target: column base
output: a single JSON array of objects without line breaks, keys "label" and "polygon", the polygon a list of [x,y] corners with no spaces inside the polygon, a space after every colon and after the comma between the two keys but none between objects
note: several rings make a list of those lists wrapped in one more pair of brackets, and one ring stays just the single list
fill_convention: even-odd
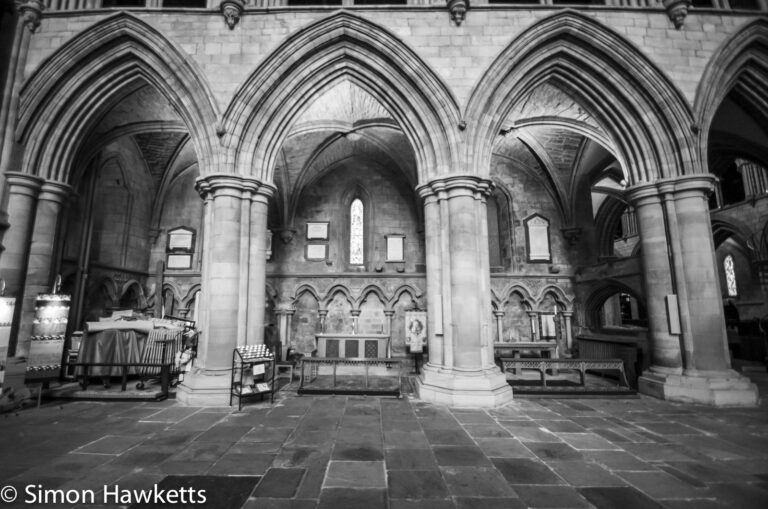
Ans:
[{"label": "column base", "polygon": [[185,374],[184,381],[177,386],[176,399],[181,404],[186,406],[203,407],[228,407],[230,404],[231,370],[211,371],[197,370],[193,370]]},{"label": "column base", "polygon": [[441,369],[427,366],[422,369],[416,388],[419,399],[426,401],[457,407],[471,407],[494,408],[512,402],[513,398],[512,388],[508,384],[504,375],[495,368],[486,370],[468,371],[463,371],[448,369]]},{"label": "column base", "polygon": [[666,400],[679,402],[704,404],[718,407],[735,406],[751,407],[757,405],[759,396],[757,386],[747,378],[734,371],[727,371],[714,373],[686,374],[663,374],[646,371],[638,380],[638,388],[640,393]]}]

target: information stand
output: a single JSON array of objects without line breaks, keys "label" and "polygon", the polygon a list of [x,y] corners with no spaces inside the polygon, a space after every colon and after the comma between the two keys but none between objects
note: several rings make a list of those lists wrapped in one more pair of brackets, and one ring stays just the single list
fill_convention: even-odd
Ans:
[{"label": "information stand", "polygon": [[230,399],[230,407],[234,397],[238,397],[238,410],[242,409],[242,399],[258,396],[263,400],[267,394],[270,398],[270,403],[274,402],[275,378],[275,356],[264,344],[258,345],[247,345],[236,348],[233,352]]}]

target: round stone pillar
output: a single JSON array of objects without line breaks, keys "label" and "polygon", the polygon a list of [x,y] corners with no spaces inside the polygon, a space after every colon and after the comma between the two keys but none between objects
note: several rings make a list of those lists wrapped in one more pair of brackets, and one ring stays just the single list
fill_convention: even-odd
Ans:
[{"label": "round stone pillar", "polygon": [[178,399],[185,404],[223,406],[228,404],[230,377],[233,349],[242,344],[263,342],[265,305],[266,263],[266,219],[269,196],[273,194],[274,188],[253,178],[229,174],[211,174],[197,179],[197,189],[205,203],[203,242],[204,249],[201,279],[201,311],[200,324],[201,334],[195,371],[187,376],[179,388]]},{"label": "round stone pillar", "polygon": [[425,235],[427,250],[427,291],[430,332],[430,361],[423,369],[419,385],[419,395],[421,399],[459,406],[495,406],[511,401],[512,392],[503,375],[493,363],[490,323],[492,317],[485,198],[491,187],[491,182],[474,176],[453,176],[433,180],[417,189],[425,204]]},{"label": "round stone pillar", "polygon": [[667,238],[666,217],[657,187],[653,184],[646,184],[629,189],[627,196],[635,210],[641,246],[644,285],[646,296],[646,306],[651,350],[650,371],[664,374],[680,374],[682,370],[681,342],[679,337],[670,333],[667,314],[666,300],[668,296],[674,294],[671,267],[671,258]]},{"label": "round stone pillar", "polygon": [[54,267],[57,242],[57,234],[62,210],[72,191],[70,186],[56,182],[45,182],[41,187],[38,197],[35,216],[28,257],[18,336],[16,356],[27,356],[35,312],[35,302],[38,294],[51,292],[53,282],[56,276]]},{"label": "round stone pillar", "polygon": [[739,373],[731,370],[724,323],[724,317],[708,207],[708,197],[713,188],[714,177],[707,173],[660,180],[631,189],[628,195],[636,210],[640,232],[652,348],[652,366],[639,379],[639,390],[644,393],[669,400],[725,406],[752,406],[757,404],[758,394],[756,386]]}]

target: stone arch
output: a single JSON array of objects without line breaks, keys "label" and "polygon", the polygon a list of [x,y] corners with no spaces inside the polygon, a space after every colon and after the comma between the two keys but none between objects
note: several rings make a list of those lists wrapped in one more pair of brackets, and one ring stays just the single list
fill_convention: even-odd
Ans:
[{"label": "stone arch", "polygon": [[72,39],[45,61],[21,90],[17,136],[25,146],[22,171],[53,180],[68,181],[82,139],[103,110],[104,105],[111,103],[115,96],[139,82],[149,83],[168,99],[179,113],[192,139],[199,160],[203,168],[216,168],[218,164],[217,137],[215,131],[218,116],[216,103],[200,69],[185,53],[153,27],[129,13],[120,12],[97,23]]},{"label": "stone arch", "polygon": [[595,286],[585,301],[584,306],[584,318],[586,326],[596,330],[602,328],[600,321],[600,314],[602,307],[608,298],[617,293],[627,293],[637,300],[639,306],[645,307],[645,302],[642,294],[629,286],[621,282],[614,279],[606,279]]},{"label": "stone arch", "polygon": [[500,303],[500,307],[503,307],[508,301],[513,294],[517,294],[520,299],[526,306],[528,310],[532,310],[532,305],[535,301],[528,288],[521,284],[515,283],[505,288],[501,294]]},{"label": "stone arch", "polygon": [[295,301],[305,293],[309,293],[319,304],[321,301],[320,295],[316,288],[310,284],[304,283],[297,287],[294,293],[293,300]]},{"label": "stone arch", "polygon": [[712,122],[720,105],[727,95],[733,91],[737,91],[751,103],[764,117],[768,119],[768,90],[765,85],[768,81],[768,22],[764,19],[757,19],[744,25],[720,46],[710,60],[702,76],[698,86],[694,106],[695,117],[700,134],[698,147],[700,160],[708,169],[708,160],[709,134]]},{"label": "stone arch", "polygon": [[263,62],[239,89],[224,116],[225,144],[228,149],[225,171],[249,175],[271,183],[279,150],[295,120],[310,102],[343,79],[349,79],[376,98],[395,118],[413,147],[416,157],[419,180],[424,181],[433,175],[450,171],[455,156],[453,152],[458,145],[459,108],[454,97],[435,72],[394,34],[367,20],[347,12],[339,12],[310,25],[292,35]]},{"label": "stone arch", "polygon": [[356,306],[356,301],[353,297],[349,289],[345,286],[341,284],[336,284],[329,288],[325,295],[322,299],[320,303],[323,308],[327,308],[329,304],[334,298],[337,293],[340,293],[348,302],[352,306]]},{"label": "stone arch", "polygon": [[201,283],[196,283],[190,287],[186,294],[181,301],[183,307],[189,309],[190,305],[196,300],[198,292],[200,292],[202,287]]},{"label": "stone arch", "polygon": [[567,9],[536,23],[515,39],[492,64],[474,88],[468,104],[466,117],[470,131],[470,149],[468,166],[489,169],[493,143],[515,105],[538,86],[548,82],[573,95],[593,116],[606,132],[611,144],[608,148],[618,159],[630,184],[678,175],[686,172],[695,157],[690,129],[692,115],[682,94],[662,71],[635,46],[617,33],[586,15]]},{"label": "stone arch", "polygon": [[572,310],[572,300],[568,298],[563,290],[559,287],[551,284],[546,286],[541,290],[539,298],[537,300],[537,305],[540,305],[543,300],[550,294],[557,303],[563,305],[565,311]]},{"label": "stone arch", "polygon": [[386,306],[389,301],[381,287],[375,284],[369,284],[361,291],[359,297],[355,303],[355,307],[358,309],[371,293],[375,294],[378,297],[382,304]]},{"label": "stone arch", "polygon": [[397,288],[394,292],[392,297],[387,303],[387,309],[394,309],[394,307],[402,296],[405,294],[409,295],[412,301],[416,306],[420,306],[419,298],[420,299],[424,293],[422,291],[411,285],[407,284],[403,284]]}]

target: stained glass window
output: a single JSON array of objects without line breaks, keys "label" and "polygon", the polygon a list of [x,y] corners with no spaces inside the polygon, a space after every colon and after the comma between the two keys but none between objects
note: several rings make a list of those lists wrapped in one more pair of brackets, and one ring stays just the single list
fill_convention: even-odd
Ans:
[{"label": "stained glass window", "polygon": [[724,266],[726,278],[728,296],[733,297],[737,296],[737,287],[735,274],[733,257],[728,254],[724,260]]},{"label": "stained glass window", "polygon": [[359,265],[363,264],[364,258],[364,207],[361,199],[354,199],[350,207],[350,263]]}]

